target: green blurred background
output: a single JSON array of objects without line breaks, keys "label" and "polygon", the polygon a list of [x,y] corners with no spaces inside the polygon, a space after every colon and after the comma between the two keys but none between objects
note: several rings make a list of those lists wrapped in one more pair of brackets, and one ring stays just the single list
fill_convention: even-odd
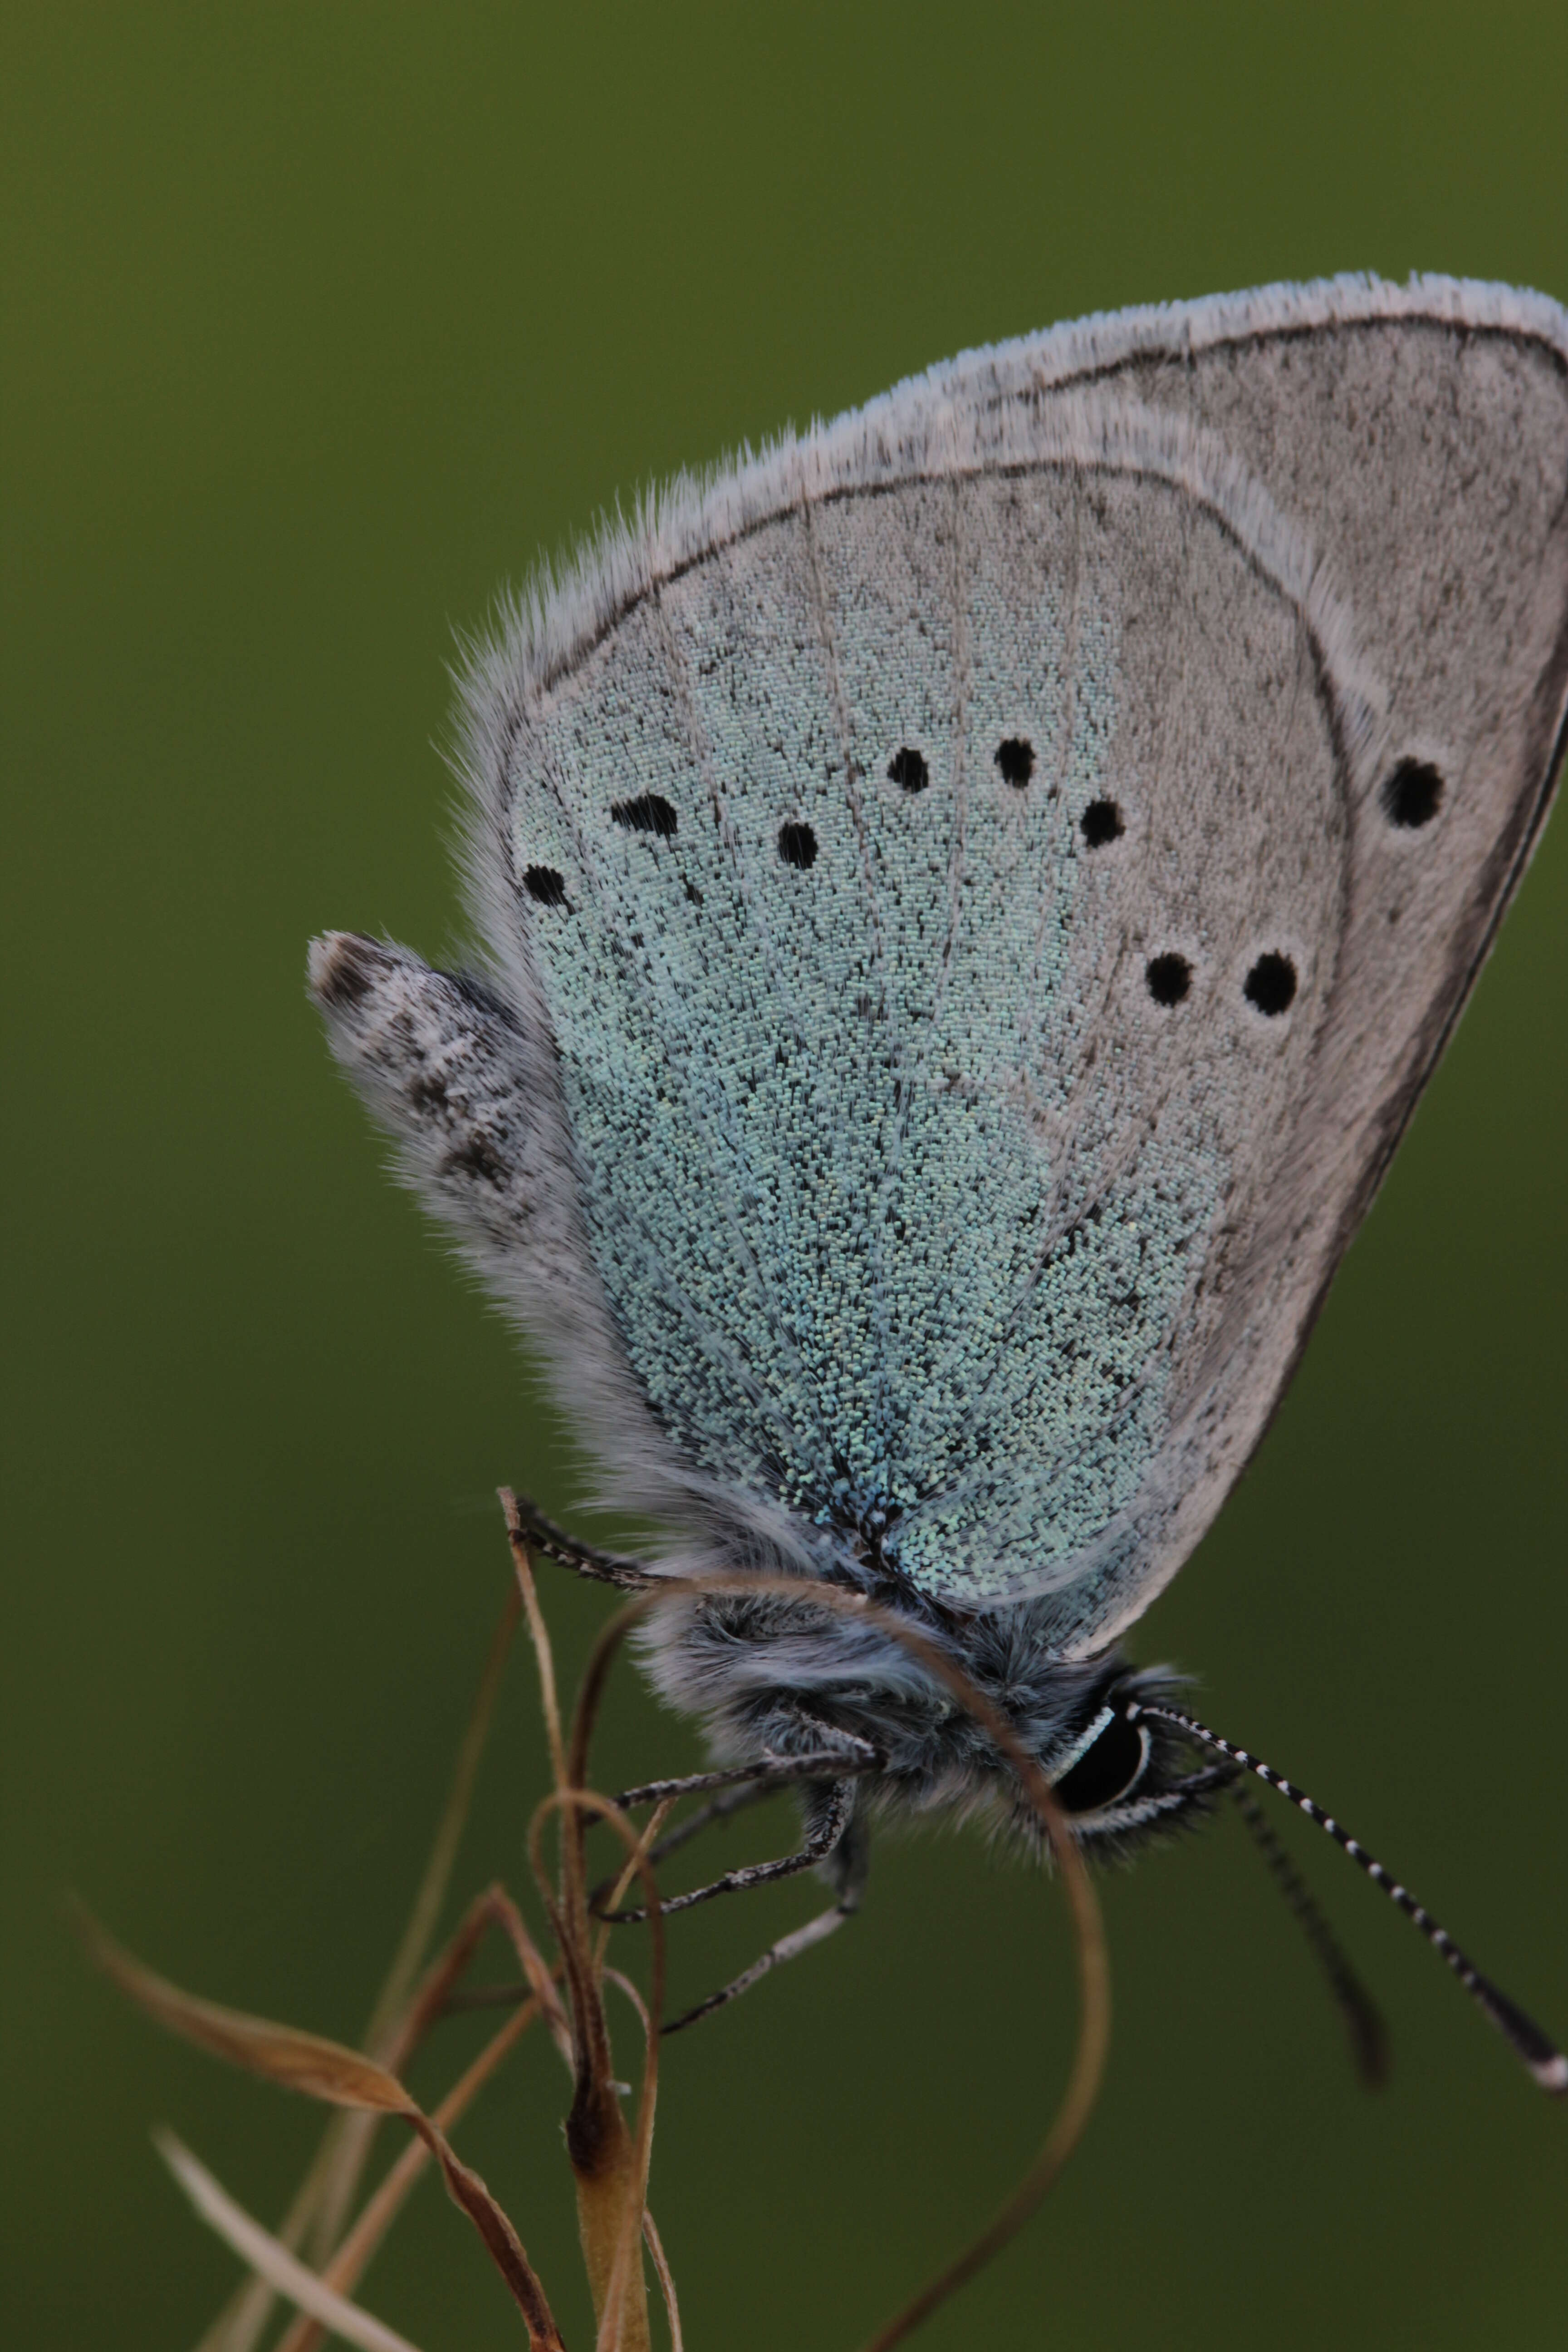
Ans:
[{"label": "green blurred background", "polygon": [[[570,1513],[577,1474],[513,1349],[395,1188],[303,1001],[303,941],[326,924],[386,930],[436,954],[457,934],[442,736],[454,632],[612,498],[677,465],[862,400],[942,355],[1091,310],[1349,268],[1435,268],[1568,292],[1563,135],[1568,11],[1542,6],[594,8],[15,4],[3,32],[4,301],[6,1264],[3,2252],[7,2340],[31,2348],[190,2343],[235,2273],[160,2171],[147,2126],[170,2119],[248,2207],[275,2218],[317,2129],[314,2112],[163,2039],[87,1971],[60,1916],[70,1887],[153,1962],[210,1994],[352,2038],[397,1932],[507,1571],[491,1490],[508,1477]],[[1343,1811],[1526,2003],[1568,2032],[1568,1899],[1563,1857],[1564,1076],[1568,823],[1560,817],[1256,1467],[1133,1647],[1203,1670],[1205,1709]],[[1108,1881],[1118,2032],[1102,2110],[1047,2212],[926,2340],[1085,2347],[1559,2346],[1568,2276],[1568,2131],[1406,1927],[1309,1832],[1292,1839],[1394,2021],[1397,2077],[1376,2101],[1356,2090],[1310,1964],[1235,1822]],[[992,2209],[1044,2126],[1069,2047],[1071,1971],[1051,1891],[967,1839],[887,1843],[858,1928],[668,2053],[653,2189],[694,2346],[851,2345]],[[514,2212],[575,2344],[589,2339],[557,2131],[564,2078],[542,2045],[479,2108],[461,2142]],[[426,2184],[363,2295],[428,2351],[517,2343],[516,2319],[464,2225]],[[521,1833],[544,1765],[519,1661],[458,1874],[523,1881]],[[799,1885],[677,1924],[674,1996],[697,1997],[812,1906]],[[604,1742],[606,1785],[695,1753],[626,1676]],[[579,1660],[605,1602],[545,1570],[563,1653]],[[472,2039],[458,2028],[415,2078],[431,2093]]]}]

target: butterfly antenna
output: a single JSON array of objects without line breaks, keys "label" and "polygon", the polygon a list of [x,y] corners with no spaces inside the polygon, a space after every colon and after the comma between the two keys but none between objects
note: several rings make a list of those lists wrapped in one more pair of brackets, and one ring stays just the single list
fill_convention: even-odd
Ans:
[{"label": "butterfly antenna", "polygon": [[1380,2088],[1388,2079],[1390,2065],[1387,2029],[1382,2014],[1340,1945],[1320,1906],[1255,1799],[1240,1785],[1233,1789],[1234,1801],[1261,1855],[1321,1968],[1346,2025],[1356,2071],[1366,2089]]},{"label": "butterfly antenna", "polygon": [[1167,1724],[1254,1775],[1326,1832],[1410,1919],[1438,1953],[1543,2088],[1556,2095],[1568,2094],[1568,2060],[1542,2030],[1475,1966],[1428,1911],[1336,1820],[1297,1786],[1265,1763],[1179,1709],[1162,1704],[1137,1702],[1127,1710],[1132,1721],[1141,1716]]}]

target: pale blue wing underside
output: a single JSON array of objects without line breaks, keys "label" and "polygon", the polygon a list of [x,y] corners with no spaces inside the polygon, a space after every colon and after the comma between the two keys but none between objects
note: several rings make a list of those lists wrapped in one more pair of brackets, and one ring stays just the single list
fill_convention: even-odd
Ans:
[{"label": "pale blue wing underside", "polygon": [[[444,980],[399,950],[330,949],[318,981],[338,1047],[401,1139],[408,1166],[550,1354],[621,1499],[667,1513],[722,1556],[889,1573],[958,1609],[1048,1594],[1060,1648],[1093,1649],[1138,1612],[1193,1548],[1268,1421],[1322,1295],[1476,974],[1544,814],[1568,698],[1568,320],[1542,298],[1426,279],[1402,289],[1352,279],[1100,320],[967,358],[704,485],[679,485],[526,608],[467,682],[476,907],[491,948],[493,996]],[[1408,776],[1438,787],[1419,823],[1395,814]]]},{"label": "pale blue wing underside", "polygon": [[[1142,472],[1099,479],[1069,466],[845,496],[761,526],[652,594],[542,705],[513,755],[514,866],[534,878],[528,940],[557,1045],[590,1242],[637,1376],[659,1422],[702,1470],[850,1538],[885,1519],[884,1560],[926,1591],[974,1603],[1070,1580],[1116,1539],[1171,1429],[1184,1367],[1211,1328],[1197,1297],[1223,1202],[1248,1181],[1247,1137],[1283,1110],[1310,1045],[1329,975],[1345,831],[1328,705],[1306,622],[1188,493]],[[1257,1014],[1238,974],[1271,946],[1298,941],[1299,999],[1281,1023]],[[1150,997],[1147,963],[1179,952],[1194,976],[1179,1008]],[[809,828],[809,865],[780,851],[788,827]],[[1008,782],[1002,746],[1026,746],[1027,780]],[[1114,811],[1115,835],[1094,841],[1093,805]]]}]

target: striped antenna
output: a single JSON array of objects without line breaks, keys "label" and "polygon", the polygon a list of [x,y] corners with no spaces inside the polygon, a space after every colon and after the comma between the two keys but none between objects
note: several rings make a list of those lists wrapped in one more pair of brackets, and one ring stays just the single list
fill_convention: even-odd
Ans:
[{"label": "striped antenna", "polygon": [[1439,1954],[1543,2088],[1556,2095],[1568,2094],[1568,2060],[1533,2021],[1485,1977],[1429,1913],[1348,1831],[1296,1785],[1243,1748],[1229,1742],[1191,1716],[1167,1705],[1132,1701],[1126,1708],[1130,1721],[1142,1717],[1167,1724],[1254,1775],[1331,1837],[1410,1919]]},{"label": "striped antenna", "polygon": [[1387,2081],[1390,2066],[1387,2030],[1380,2011],[1347,1958],[1313,1896],[1247,1786],[1240,1780],[1232,1782],[1233,1800],[1270,1874],[1319,1964],[1346,2026],[1355,2067],[1363,2085],[1370,2090],[1382,2087]]}]

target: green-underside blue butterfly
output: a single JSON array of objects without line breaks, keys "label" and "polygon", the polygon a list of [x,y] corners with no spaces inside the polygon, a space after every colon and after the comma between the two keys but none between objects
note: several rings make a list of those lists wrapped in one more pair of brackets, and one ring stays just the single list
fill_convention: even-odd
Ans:
[{"label": "green-underside blue butterfly", "polygon": [[[398,1141],[403,1166],[550,1361],[616,1505],[658,1517],[670,1538],[651,1566],[610,1559],[533,1519],[537,1541],[613,1581],[744,1569],[797,1579],[803,1595],[689,1599],[658,1614],[647,1654],[661,1688],[702,1716],[739,1790],[799,1782],[807,1824],[802,1853],[721,1883],[822,1863],[842,1917],[858,1901],[870,1812],[946,1804],[1024,1818],[1005,1759],[897,1643],[808,1597],[824,1581],[904,1612],[1003,1706],[1090,1848],[1191,1814],[1254,1760],[1195,1723],[1112,1647],[1197,1543],[1269,1422],[1333,1274],[1486,957],[1546,814],[1568,706],[1568,316],[1543,297],[1431,278],[1400,288],[1353,278],[1102,318],[961,358],[805,436],[658,493],[514,610],[462,688],[476,970],[442,974],[403,949],[339,932],[315,944],[311,978],[338,1055]],[[1329,1826],[1421,1925],[1548,2087],[1568,2089],[1568,2063],[1342,1830]]]}]

